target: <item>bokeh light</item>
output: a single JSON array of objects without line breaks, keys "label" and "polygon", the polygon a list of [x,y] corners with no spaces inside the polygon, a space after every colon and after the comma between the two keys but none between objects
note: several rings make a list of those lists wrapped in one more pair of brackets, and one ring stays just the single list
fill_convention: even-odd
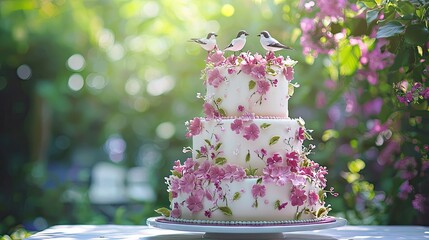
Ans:
[{"label": "bokeh light", "polygon": [[20,65],[17,69],[17,74],[20,79],[25,80],[31,79],[30,78],[32,74],[32,71],[30,67],[26,64],[22,64],[24,65]]},{"label": "bokeh light", "polygon": [[79,74],[74,74],[70,76],[68,82],[68,86],[71,90],[76,91],[77,91],[81,90],[84,85],[84,81],[83,77]]}]

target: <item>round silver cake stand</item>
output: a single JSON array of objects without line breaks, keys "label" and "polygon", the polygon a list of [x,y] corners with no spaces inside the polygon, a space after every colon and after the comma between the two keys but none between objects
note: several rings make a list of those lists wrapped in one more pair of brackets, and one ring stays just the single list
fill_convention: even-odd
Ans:
[{"label": "round silver cake stand", "polygon": [[152,217],[147,220],[147,225],[158,228],[172,230],[194,232],[204,232],[203,239],[257,239],[272,240],[285,239],[283,232],[308,231],[326,229],[344,226],[347,224],[347,220],[343,218],[333,217],[335,221],[318,223],[320,222],[313,223],[280,225],[259,225],[251,226],[229,225],[196,224],[190,224],[167,221],[158,221],[164,219],[163,217]]}]

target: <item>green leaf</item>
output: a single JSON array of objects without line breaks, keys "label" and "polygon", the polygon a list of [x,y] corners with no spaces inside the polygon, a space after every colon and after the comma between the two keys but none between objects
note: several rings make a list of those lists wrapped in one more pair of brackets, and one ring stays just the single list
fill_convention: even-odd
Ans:
[{"label": "green leaf", "polygon": [[238,200],[241,196],[240,192],[235,192],[233,196],[233,201]]},{"label": "green leaf", "polygon": [[295,217],[296,220],[299,220],[301,218],[303,211],[301,211],[297,213]]},{"label": "green leaf", "polygon": [[280,138],[280,136],[275,136],[271,138],[269,142],[269,145],[272,145],[277,143]]},{"label": "green leaf", "polygon": [[232,212],[230,208],[227,206],[223,206],[225,207],[219,207],[219,210],[221,210],[223,214],[228,216],[232,216]]},{"label": "green leaf", "polygon": [[179,172],[175,170],[171,170],[173,176],[175,176],[179,178],[183,177],[182,176],[180,172],[179,174]]},{"label": "green leaf", "polygon": [[312,135],[311,137],[310,133],[307,132],[309,131],[304,131],[304,135],[307,140],[313,140]]},{"label": "green leaf", "polygon": [[366,14],[366,21],[368,26],[375,20],[376,20],[380,11],[379,9],[371,9],[373,10],[368,10]]},{"label": "green leaf", "polygon": [[256,184],[261,184],[262,182],[262,178],[258,178],[256,182]]},{"label": "green leaf", "polygon": [[322,208],[319,208],[316,214],[316,217],[319,218],[322,216],[326,215],[327,213],[327,209],[324,207],[320,207]]},{"label": "green leaf", "polygon": [[157,212],[159,214],[163,215],[165,217],[169,217],[170,215],[170,210],[164,207],[163,208],[159,208],[154,211]]},{"label": "green leaf", "polygon": [[354,45],[354,46],[348,43],[348,41],[343,41],[340,45],[340,49],[338,55],[340,66],[340,74],[344,76],[349,76],[354,74],[358,68],[359,66],[359,61],[361,54],[360,49],[358,45]]},{"label": "green leaf", "polygon": [[325,191],[324,190],[320,190],[318,194],[319,198],[320,203],[321,202],[324,202],[325,196]]},{"label": "green leaf", "polygon": [[401,34],[403,34],[405,30],[405,28],[400,22],[396,21],[391,21],[386,24],[380,27],[377,32],[376,37],[377,38],[387,38],[395,36]]},{"label": "green leaf", "polygon": [[248,150],[248,154],[247,152],[245,159],[245,162],[249,162],[250,160],[250,153]]},{"label": "green leaf", "polygon": [[427,28],[424,25],[420,24],[414,24],[407,27],[405,33],[404,37],[404,41],[408,44],[412,46],[422,46],[429,41],[429,32]]},{"label": "green leaf", "polygon": [[252,80],[249,82],[248,88],[249,86],[249,90],[251,90],[255,88],[256,84],[256,82]]},{"label": "green leaf", "polygon": [[274,204],[274,208],[277,209],[279,209],[280,205],[280,200],[276,200]]},{"label": "green leaf", "polygon": [[222,102],[222,98],[218,98],[214,101],[219,104],[220,103]]},{"label": "green leaf", "polygon": [[217,144],[214,149],[216,151],[221,147],[222,143],[221,142]]},{"label": "green leaf", "polygon": [[260,125],[261,130],[262,129],[265,129],[269,127],[270,126],[272,125],[270,124],[264,123]]},{"label": "green leaf", "polygon": [[224,109],[220,108],[219,111],[220,116],[224,116],[223,117],[227,116],[226,111],[225,113]]},{"label": "green leaf", "polygon": [[266,68],[266,73],[270,75],[275,76],[277,74],[275,70],[269,67]]},{"label": "green leaf", "polygon": [[209,141],[211,140],[205,139],[203,140],[210,146],[212,146],[211,142]]},{"label": "green leaf", "polygon": [[377,3],[373,0],[360,0],[362,1],[358,1],[358,3],[362,3],[363,4],[368,8],[373,8],[377,6]]},{"label": "green leaf", "polygon": [[409,15],[414,14],[416,9],[415,8],[409,1],[398,1],[397,3],[398,7],[397,10],[403,15]]},{"label": "green leaf", "polygon": [[256,174],[257,169],[256,168],[252,168],[250,167],[251,168],[246,168],[245,170],[246,176],[255,176]]},{"label": "green leaf", "polygon": [[215,164],[220,165],[222,165],[226,163],[227,161],[228,160],[224,157],[219,157],[215,159]]},{"label": "green leaf", "polygon": [[294,92],[294,90],[295,86],[293,84],[289,83],[288,88],[288,94],[291,98],[293,96]]}]

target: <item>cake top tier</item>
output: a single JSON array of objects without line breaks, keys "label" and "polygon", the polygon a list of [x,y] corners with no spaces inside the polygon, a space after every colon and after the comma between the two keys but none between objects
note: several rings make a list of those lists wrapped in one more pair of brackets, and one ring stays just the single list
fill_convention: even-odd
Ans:
[{"label": "cake top tier", "polygon": [[214,51],[208,54],[206,62],[206,67],[203,72],[202,78],[206,87],[204,110],[206,118],[214,118],[237,117],[250,114],[255,116],[281,118],[288,118],[288,100],[293,95],[293,90],[297,85],[290,82],[294,79],[294,66],[297,62],[288,57],[276,56],[273,52],[269,52],[264,56],[257,53],[244,52],[237,56],[233,55],[225,57],[223,51]]}]

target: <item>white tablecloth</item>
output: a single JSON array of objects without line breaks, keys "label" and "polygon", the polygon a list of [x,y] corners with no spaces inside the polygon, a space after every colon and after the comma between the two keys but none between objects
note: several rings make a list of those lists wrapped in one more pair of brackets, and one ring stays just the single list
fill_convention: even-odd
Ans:
[{"label": "white tablecloth", "polygon": [[[95,240],[117,239],[150,240],[159,240],[164,239],[185,240],[202,239],[205,233],[187,232],[159,229],[146,226],[101,225],[57,225],[35,234],[28,238],[30,240],[47,240],[51,239],[60,240],[78,240],[82,239]],[[326,240],[341,239],[339,240],[378,239],[387,239],[391,240],[404,239],[410,240],[417,239],[429,239],[429,227],[419,226],[346,226],[336,228],[303,232],[299,232],[283,233],[285,239],[292,240],[301,240],[305,239]]]}]

